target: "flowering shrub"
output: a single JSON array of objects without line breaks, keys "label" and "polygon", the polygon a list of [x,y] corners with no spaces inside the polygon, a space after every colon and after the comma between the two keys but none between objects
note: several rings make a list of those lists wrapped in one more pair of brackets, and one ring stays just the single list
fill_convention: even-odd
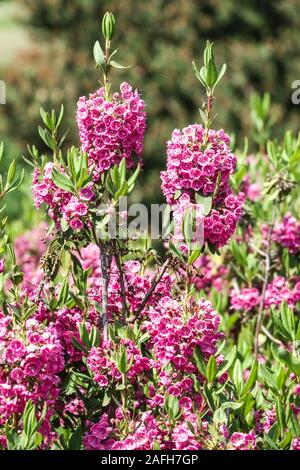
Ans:
[{"label": "flowering shrub", "polygon": [[[212,44],[208,42],[204,54],[204,65],[199,71],[194,63],[195,75],[205,89],[207,100],[200,114],[203,124],[194,124],[174,131],[167,145],[167,166],[161,175],[163,192],[172,210],[172,221],[163,259],[143,238],[136,240],[118,230],[114,237],[105,227],[115,218],[122,221],[127,217],[121,206],[121,198],[133,191],[140,169],[146,118],[143,102],[138,92],[125,82],[116,94],[111,91],[110,73],[112,68],[123,68],[110,52],[115,25],[113,14],[107,12],[102,23],[105,52],[97,41],[94,47],[96,65],[103,75],[103,86],[88,98],[79,98],[77,114],[81,148],[65,150],[63,143],[66,136],[59,131],[64,115],[40,111],[45,128],[39,127],[39,134],[50,150],[43,157],[34,146],[27,161],[33,166],[33,197],[37,208],[44,207],[51,221],[17,238],[13,247],[6,229],[6,217],[2,216],[0,227],[0,445],[2,449],[119,450],[222,450],[300,449],[300,330],[299,313],[300,295],[299,246],[299,169],[300,141],[287,132],[283,145],[269,140],[256,156],[230,149],[226,132],[212,130],[214,93],[227,67],[216,68]],[[12,162],[5,178],[0,179],[0,200],[22,183]],[[204,238],[194,240],[193,229],[203,228]],[[264,98],[253,103],[258,107],[265,106]]]}]

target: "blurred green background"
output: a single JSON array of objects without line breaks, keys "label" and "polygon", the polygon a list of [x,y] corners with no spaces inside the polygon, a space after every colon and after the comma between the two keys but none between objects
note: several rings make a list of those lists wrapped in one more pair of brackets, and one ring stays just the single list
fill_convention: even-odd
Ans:
[{"label": "blurred green background", "polygon": [[[250,132],[249,96],[254,89],[259,93],[270,91],[277,120],[276,132],[279,138],[286,128],[298,129],[299,108],[291,103],[291,83],[300,78],[300,0],[170,0],[9,0],[0,0],[0,78],[7,83],[7,104],[0,107],[0,139],[6,142],[6,162],[15,157],[21,162],[21,154],[26,152],[27,143],[41,145],[37,132],[40,106],[58,109],[62,102],[66,107],[65,126],[70,128],[69,143],[78,143],[75,115],[76,103],[79,96],[96,90],[100,76],[95,69],[92,54],[93,43],[100,37],[100,18],[107,9],[113,11],[117,20],[117,32],[113,45],[119,48],[118,61],[132,65],[130,69],[114,72],[114,87],[125,79],[140,89],[147,104],[148,126],[144,152],[145,172],[136,196],[141,200],[157,202],[161,200],[159,172],[165,165],[165,143],[174,127],[180,127],[199,120],[198,109],[204,97],[199,83],[194,77],[191,66],[192,59],[201,61],[206,39],[215,41],[217,64],[228,63],[227,73],[217,93],[216,109],[218,114],[214,126],[224,128],[230,133],[236,133],[238,142]],[[28,178],[17,196],[13,195],[8,204],[10,216],[17,220],[22,216],[28,226],[36,222],[36,216],[29,194],[29,167]]]}]

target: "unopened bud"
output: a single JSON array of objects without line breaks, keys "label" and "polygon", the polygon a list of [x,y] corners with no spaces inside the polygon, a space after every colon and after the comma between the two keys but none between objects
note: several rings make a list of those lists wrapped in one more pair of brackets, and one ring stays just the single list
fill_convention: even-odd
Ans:
[{"label": "unopened bud", "polygon": [[113,37],[115,30],[115,19],[113,14],[109,12],[106,12],[103,18],[102,23],[102,31],[104,38],[110,41]]}]

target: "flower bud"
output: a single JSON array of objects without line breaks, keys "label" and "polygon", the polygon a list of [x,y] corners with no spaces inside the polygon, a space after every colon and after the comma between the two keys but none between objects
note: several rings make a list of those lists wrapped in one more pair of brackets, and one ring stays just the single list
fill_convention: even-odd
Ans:
[{"label": "flower bud", "polygon": [[109,12],[106,12],[103,18],[102,23],[102,32],[105,39],[110,40],[112,39],[115,31],[115,19],[113,14]]}]

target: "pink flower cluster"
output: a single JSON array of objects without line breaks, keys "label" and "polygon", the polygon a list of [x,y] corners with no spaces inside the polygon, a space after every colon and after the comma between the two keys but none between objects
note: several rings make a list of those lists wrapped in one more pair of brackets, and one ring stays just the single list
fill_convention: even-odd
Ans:
[{"label": "pink flower cluster", "polygon": [[295,308],[296,303],[300,301],[300,279],[290,280],[290,281],[286,279],[281,276],[277,276],[273,278],[272,282],[268,285],[265,298],[265,308],[268,308],[273,305],[278,306],[285,300],[290,308]]},{"label": "pink flower cluster", "polygon": [[186,374],[198,372],[193,361],[193,352],[196,346],[199,346],[206,358],[215,353],[217,341],[222,338],[222,334],[218,332],[220,317],[217,315],[209,301],[202,299],[192,309],[185,318],[181,305],[170,297],[164,297],[158,303],[155,309],[150,310],[149,317],[149,322],[146,322],[148,332],[150,333],[153,344],[153,350],[156,361],[155,367],[162,369],[169,364],[173,365],[178,373],[180,370]]},{"label": "pink flower cluster", "polygon": [[273,233],[273,240],[284,248],[287,248],[290,252],[294,254],[300,252],[300,222],[288,212],[284,217],[281,223],[275,226]]},{"label": "pink flower cluster", "polygon": [[[189,413],[185,413],[184,419],[179,422],[174,428],[172,434],[173,448],[177,450],[200,450],[202,447],[200,440],[201,434],[199,427],[199,420],[196,414],[191,412],[187,412]],[[205,428],[206,423],[202,420],[202,428]]]},{"label": "pink flower cluster", "polygon": [[88,213],[88,202],[94,198],[94,194],[91,185],[81,189],[79,193],[79,197],[75,197],[72,193],[61,189],[56,186],[52,179],[53,163],[49,162],[45,166],[43,174],[40,175],[39,170],[35,169],[33,177],[32,189],[35,206],[39,209],[42,203],[47,204],[48,214],[55,222],[58,228],[60,228],[60,219],[64,219],[71,228],[75,231],[83,230],[84,222]]},{"label": "pink flower cluster", "polygon": [[15,240],[14,247],[17,263],[20,267],[24,275],[24,279],[22,287],[24,292],[30,294],[35,292],[38,285],[42,278],[43,274],[40,264],[41,258],[46,250],[46,242],[47,224],[41,223],[35,228],[19,236]]},{"label": "pink flower cluster", "polygon": [[230,439],[230,443],[234,451],[235,450],[256,450],[256,436],[253,430],[248,433],[247,434],[239,432],[237,432],[233,433]]},{"label": "pink flower cluster", "polygon": [[83,400],[76,398],[67,403],[66,406],[64,408],[64,413],[68,412],[75,416],[78,416],[85,413],[86,409]]},{"label": "pink flower cluster", "polygon": [[167,143],[167,170],[161,174],[162,182],[162,188],[168,203],[174,204],[174,198],[176,191],[180,190],[183,193],[200,192],[205,196],[210,196],[215,192],[217,180],[219,175],[220,181],[217,190],[217,200],[224,200],[231,192],[229,186],[228,179],[230,174],[234,173],[236,165],[236,158],[229,149],[229,137],[222,131],[209,130],[207,143],[205,143],[205,129],[200,125],[195,124],[187,126],[181,131],[177,129],[173,131],[171,140]]},{"label": "pink flower cluster", "polygon": [[231,308],[235,310],[242,310],[246,312],[249,312],[255,308],[259,304],[260,300],[260,296],[259,292],[257,288],[244,288],[239,292],[231,291]]},{"label": "pink flower cluster", "polygon": [[110,426],[108,416],[106,412],[100,418],[99,422],[90,425],[89,431],[84,434],[83,443],[86,450],[103,450],[111,448],[114,441],[108,439],[109,435],[113,428]]},{"label": "pink flower cluster", "polygon": [[160,444],[163,438],[163,434],[159,428],[159,424],[155,418],[150,411],[142,412],[138,420],[134,423],[134,427],[133,431],[126,436],[126,438],[115,442],[112,447],[112,450],[149,450],[153,449],[154,443]]},{"label": "pink flower cluster", "polygon": [[0,319],[0,348],[2,352],[0,379],[0,422],[2,423],[14,414],[21,414],[28,400],[31,400],[42,408],[45,402],[49,411],[53,408],[60,393],[60,379],[58,374],[63,370],[65,365],[62,347],[55,333],[51,327],[45,327],[33,318],[26,321],[25,331],[20,327],[13,326],[11,317],[2,315]]},{"label": "pink flower cluster", "polygon": [[294,438],[292,442],[292,450],[300,450],[300,438]]},{"label": "pink flower cluster", "polygon": [[146,114],[144,110],[144,103],[136,89],[135,92],[128,83],[122,83],[120,87],[120,92],[114,94],[109,100],[105,98],[105,92],[104,88],[100,88],[96,93],[89,95],[89,98],[81,97],[78,102],[77,111],[77,120],[79,129],[79,133],[83,151],[88,152],[89,162],[89,166],[94,165],[94,179],[97,181],[102,173],[121,161],[125,157],[127,166],[130,169],[134,164],[133,154],[140,158],[143,147],[143,142],[146,125]]},{"label": "pink flower cluster", "polygon": [[[77,306],[70,309],[64,307],[56,311],[53,320],[53,328],[63,347],[64,351],[69,363],[76,363],[82,359],[82,352],[75,347],[73,343],[73,338],[79,343],[81,343],[78,329],[83,320],[83,313]],[[85,325],[88,331],[90,331],[91,327],[99,322],[99,316],[94,309],[90,309],[88,316],[85,320]]]},{"label": "pink flower cluster", "polygon": [[267,411],[260,410],[255,413],[255,428],[257,433],[259,434],[268,433],[273,424],[276,422],[276,411],[275,409],[271,409],[269,410],[265,410]]},{"label": "pink flower cluster", "polygon": [[187,127],[182,130],[174,130],[171,139],[167,145],[167,169],[161,173],[162,189],[168,203],[173,206],[181,202],[185,205],[196,202],[195,193],[205,196],[213,197],[212,209],[208,215],[204,217],[204,240],[218,247],[223,246],[234,233],[237,223],[242,213],[240,199],[232,193],[229,183],[229,177],[236,169],[236,158],[229,148],[229,137],[222,131],[209,130],[207,142],[205,139],[205,129],[200,125],[195,124]]},{"label": "pink flower cluster", "polygon": [[[120,371],[118,370],[116,360],[118,352],[113,353],[113,345],[108,342],[107,344],[103,343],[101,347],[95,348],[91,350],[87,359],[87,364],[93,375],[95,382],[97,382],[100,387],[108,387],[112,380],[115,382],[119,382],[122,377]],[[133,341],[123,339],[125,340],[121,340],[121,345],[125,348],[127,356],[127,362],[130,366],[127,375],[128,380],[133,383],[137,378],[142,379],[143,375],[151,370],[152,366],[152,361],[148,358],[142,355],[141,350],[137,348]]]},{"label": "pink flower cluster", "polygon": [[[264,308],[269,308],[272,306],[279,306],[284,300],[290,308],[294,308],[296,304],[300,301],[300,279],[288,280],[281,276],[276,276],[267,286],[265,297]],[[252,311],[260,302],[260,293],[258,289],[254,287],[250,288],[244,288],[237,292],[234,290],[231,291],[231,308],[237,310],[243,310],[246,312]]]}]

